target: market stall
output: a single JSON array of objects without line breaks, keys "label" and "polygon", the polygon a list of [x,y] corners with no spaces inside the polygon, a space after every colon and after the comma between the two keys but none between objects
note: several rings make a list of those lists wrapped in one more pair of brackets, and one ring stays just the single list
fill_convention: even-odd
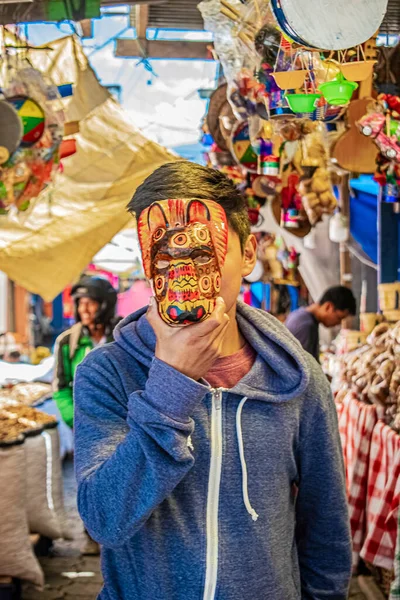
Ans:
[{"label": "market stall", "polygon": [[[226,173],[246,194],[253,231],[260,237],[258,262],[243,296],[250,304],[269,310],[281,319],[282,303],[273,298],[279,283],[285,285],[286,311],[296,307],[299,299],[307,303],[308,297],[318,299],[324,289],[339,282],[354,289],[360,304],[360,329],[343,331],[336,345],[336,354],[328,354],[322,359],[335,391],[344,456],[353,541],[353,565],[356,573],[361,559],[379,579],[383,591],[388,595],[393,574],[398,526],[400,444],[399,397],[399,327],[400,315],[398,273],[400,262],[398,236],[400,201],[400,98],[387,93],[382,66],[383,50],[377,48],[376,37],[386,9],[387,2],[365,2],[359,5],[324,4],[284,2],[205,0],[199,5],[207,27],[215,34],[215,48],[223,66],[225,78],[210,99],[208,115],[203,127],[204,141],[215,141],[208,155],[210,164]],[[379,282],[379,307],[374,300]]]},{"label": "market stall", "polygon": [[[293,36],[293,25],[285,26],[288,15],[273,3],[267,2],[220,2],[210,0],[200,4],[206,26],[214,33],[216,50],[223,66],[225,79],[211,97],[206,121],[203,128],[205,143],[211,137],[215,142],[208,153],[209,164],[222,170],[240,186],[247,196],[254,231],[277,234],[283,239],[289,253],[300,255],[298,270],[312,299],[319,297],[324,289],[336,283],[339,278],[350,284],[349,258],[339,267],[338,244],[346,244],[349,240],[347,189],[348,171],[365,172],[365,167],[374,170],[377,147],[361,133],[355,122],[367,112],[368,102],[362,100],[371,93],[372,73],[376,58],[375,35],[365,23],[358,23],[357,44],[353,46],[353,37],[344,35],[340,43],[329,42],[332,27],[341,30],[340,15],[334,11],[331,22],[321,35],[325,45],[317,46]],[[356,164],[342,166],[342,158],[347,156],[351,148],[351,156],[358,156]],[[296,26],[310,34],[303,17],[292,16]],[[384,14],[384,4],[376,9],[375,19]],[[342,247],[340,255],[348,254],[348,247]],[[270,279],[265,271],[259,278]],[[365,144],[368,150],[360,152]]]}]

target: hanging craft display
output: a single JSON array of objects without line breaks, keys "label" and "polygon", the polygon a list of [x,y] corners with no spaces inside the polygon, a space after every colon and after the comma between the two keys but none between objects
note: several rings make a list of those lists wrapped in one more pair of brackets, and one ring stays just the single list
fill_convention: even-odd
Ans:
[{"label": "hanging craft display", "polygon": [[296,43],[309,48],[329,50],[340,50],[355,47],[371,38],[380,27],[387,9],[388,0],[361,0],[357,2],[350,2],[346,0],[328,0],[324,2],[315,2],[315,0],[271,0],[271,6],[276,19],[283,32]]},{"label": "hanging craft display", "polygon": [[221,206],[213,201],[171,199],[154,203],[141,214],[138,224],[139,240],[142,252],[145,275],[152,283],[160,316],[168,325],[175,326],[188,325],[202,321],[211,315],[221,290],[221,271],[226,257],[228,238],[228,227],[225,213]]},{"label": "hanging craft display", "polygon": [[7,214],[13,206],[20,211],[26,210],[29,206],[31,200],[36,197],[51,179],[53,171],[59,164],[59,150],[64,134],[64,115],[60,101],[60,94],[57,87],[46,81],[38,70],[29,67],[11,70],[9,77],[9,83],[3,88],[4,100],[19,120],[21,129],[20,136],[20,143],[14,148],[0,168],[0,214]]},{"label": "hanging craft display", "polygon": [[[316,3],[312,0],[264,0],[243,2],[241,6],[225,0],[209,0],[199,5],[215,36],[217,51],[225,70],[227,96],[238,123],[233,124],[227,146],[238,166],[248,174],[246,192],[251,223],[258,223],[262,215],[256,202],[265,201],[272,202],[273,211],[279,225],[302,238],[325,215],[332,215],[336,207],[328,165],[328,135],[322,136],[323,123],[331,123],[342,117],[360,82],[369,80],[375,61],[366,58],[362,44],[374,34],[384,16],[387,0],[360,0],[355,5],[347,0],[328,0],[324,3]],[[221,143],[226,144],[226,131]]]}]

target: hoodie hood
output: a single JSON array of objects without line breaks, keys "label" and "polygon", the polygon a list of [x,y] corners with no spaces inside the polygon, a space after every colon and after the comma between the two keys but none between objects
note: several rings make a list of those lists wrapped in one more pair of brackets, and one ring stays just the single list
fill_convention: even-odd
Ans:
[{"label": "hoodie hood", "polygon": [[[308,356],[297,341],[286,328],[276,319],[264,311],[252,308],[241,302],[237,302],[237,319],[239,327],[246,340],[254,349],[257,353],[257,358],[250,372],[230,391],[255,400],[262,400],[270,402],[278,402],[287,401],[299,396],[305,391],[308,385],[310,376],[310,361]],[[156,338],[153,330],[146,318],[147,306],[134,313],[119,323],[114,332],[114,336],[116,343],[143,365],[149,368],[154,357]]]}]

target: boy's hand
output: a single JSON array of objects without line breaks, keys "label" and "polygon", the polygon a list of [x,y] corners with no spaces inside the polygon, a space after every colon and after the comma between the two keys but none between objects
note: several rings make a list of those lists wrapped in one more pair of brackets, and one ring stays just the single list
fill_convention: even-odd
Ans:
[{"label": "boy's hand", "polygon": [[226,306],[223,298],[217,297],[216,306],[211,316],[201,323],[182,327],[171,327],[162,320],[158,313],[154,297],[147,312],[147,318],[155,333],[157,340],[155,353],[156,357],[185,375],[197,381],[206,375],[216,359],[220,357],[222,345],[230,320],[226,312]]}]

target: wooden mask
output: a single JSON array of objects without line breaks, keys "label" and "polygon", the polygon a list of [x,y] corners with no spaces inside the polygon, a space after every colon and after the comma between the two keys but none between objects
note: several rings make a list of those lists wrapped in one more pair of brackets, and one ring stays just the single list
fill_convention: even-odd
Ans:
[{"label": "wooden mask", "polygon": [[138,232],[146,277],[152,282],[160,316],[167,324],[175,326],[188,325],[205,320],[213,311],[221,289],[221,271],[226,257],[228,237],[228,227],[225,212],[220,205],[211,200],[181,199],[170,199],[156,202],[141,213],[138,223]]}]

